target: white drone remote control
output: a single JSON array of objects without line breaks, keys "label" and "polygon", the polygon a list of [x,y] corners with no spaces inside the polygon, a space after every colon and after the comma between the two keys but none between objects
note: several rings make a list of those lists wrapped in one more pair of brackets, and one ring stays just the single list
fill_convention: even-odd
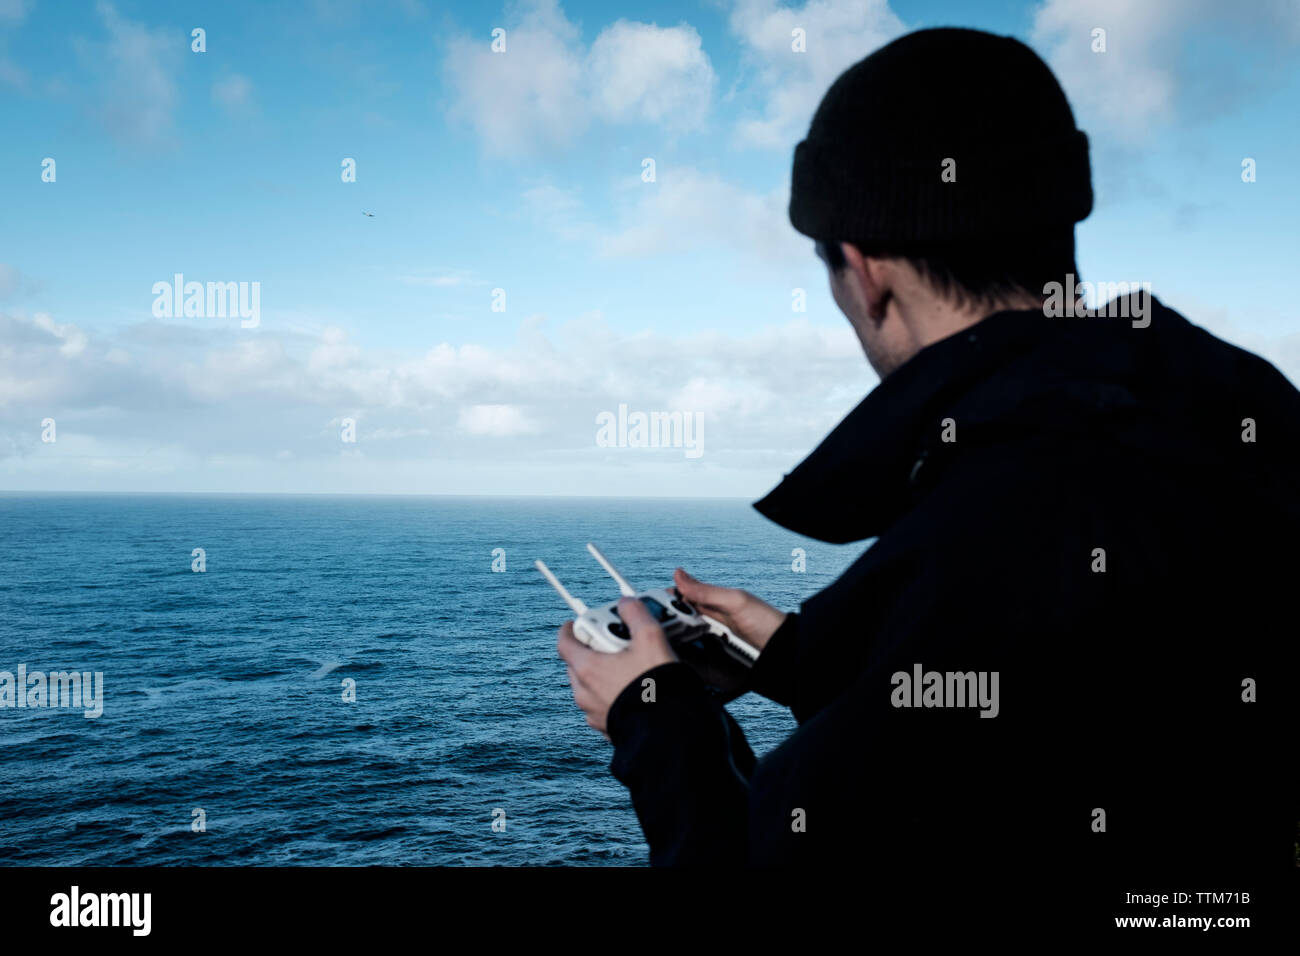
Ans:
[{"label": "white drone remote control", "polygon": [[[638,598],[663,630],[671,645],[688,644],[704,639],[715,639],[730,656],[746,666],[751,666],[758,657],[758,650],[738,637],[721,623],[703,614],[686,601],[675,590],[655,589],[639,592],[620,574],[593,544],[588,543],[586,547],[618,585],[622,596]],[[576,615],[574,634],[580,642],[598,651],[614,653],[624,650],[630,642],[631,633],[619,615],[616,601],[591,609],[571,595],[542,561],[538,560],[536,566]]]}]

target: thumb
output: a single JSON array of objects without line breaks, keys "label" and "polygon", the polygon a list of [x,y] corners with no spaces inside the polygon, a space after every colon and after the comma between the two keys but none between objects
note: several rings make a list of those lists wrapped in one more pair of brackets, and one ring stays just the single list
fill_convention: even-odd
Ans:
[{"label": "thumb", "polygon": [[701,582],[689,574],[681,567],[674,572],[674,582],[682,596],[692,603],[715,607],[727,611],[735,610],[743,601],[743,592],[733,588],[722,587]]},{"label": "thumb", "polygon": [[628,627],[634,638],[644,634],[657,631],[662,634],[661,629],[640,600],[624,596],[617,604],[619,616]]}]

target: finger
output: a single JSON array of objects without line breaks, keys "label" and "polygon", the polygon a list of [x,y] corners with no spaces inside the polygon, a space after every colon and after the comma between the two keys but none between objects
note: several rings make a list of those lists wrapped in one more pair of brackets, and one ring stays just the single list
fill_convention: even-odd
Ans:
[{"label": "finger", "polygon": [[598,705],[596,696],[582,685],[578,685],[578,689],[575,690],[574,696],[576,705],[587,717],[589,721],[595,719],[598,709]]},{"label": "finger", "polygon": [[657,622],[653,619],[644,605],[638,599],[624,597],[618,603],[619,616],[628,627],[634,638],[643,635],[649,636],[657,632],[662,637],[662,631]]},{"label": "finger", "polygon": [[570,666],[568,673],[575,704],[579,710],[583,713],[587,723],[605,735],[604,729],[597,720],[597,716],[600,706],[597,696],[578,676]]},{"label": "finger", "polygon": [[652,627],[657,627],[656,623],[640,600],[634,598],[624,597],[619,600],[617,608],[620,619],[626,624],[634,637]]},{"label": "finger", "polygon": [[584,691],[586,687],[574,670],[572,666],[566,665],[566,670],[568,679],[574,692],[575,701],[581,688]]},{"label": "finger", "polygon": [[557,651],[559,655],[570,667],[574,671],[581,671],[585,663],[591,655],[597,653],[580,642],[574,635],[572,622],[567,622],[558,630]]},{"label": "finger", "polygon": [[743,592],[737,589],[722,587],[705,583],[694,578],[681,567],[674,571],[674,582],[680,592],[689,602],[726,611],[736,610],[743,602]]},{"label": "finger", "polygon": [[591,690],[579,677],[572,667],[568,667],[567,671],[575,702],[579,708],[585,712],[593,697]]}]

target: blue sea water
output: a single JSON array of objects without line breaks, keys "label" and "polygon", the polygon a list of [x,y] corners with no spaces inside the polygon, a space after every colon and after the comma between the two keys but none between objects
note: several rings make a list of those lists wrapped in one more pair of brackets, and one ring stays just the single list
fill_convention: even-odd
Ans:
[{"label": "blue sea water", "polygon": [[[78,708],[0,709],[0,737],[7,773],[0,794],[0,864],[43,865],[641,865],[648,857],[627,792],[607,773],[611,749],[577,712],[554,646],[555,630],[569,612],[531,564],[541,556],[574,593],[594,603],[615,598],[617,590],[584,549],[594,539],[634,584],[666,585],[676,564],[704,579],[746,588],[787,610],[831,581],[861,550],[820,544],[776,528],[739,500],[0,494],[0,670],[103,672],[103,716],[88,720]],[[774,747],[795,726],[786,709],[750,695],[729,705],[758,755]],[[806,548],[807,573],[793,572],[791,551]],[[191,570],[195,547],[207,553],[204,573]],[[343,701],[343,680],[355,681],[356,703]],[[505,549],[505,572],[491,570],[496,548]],[[496,810],[506,811],[504,832],[491,827]],[[203,810],[206,831],[192,830],[196,809]]]}]

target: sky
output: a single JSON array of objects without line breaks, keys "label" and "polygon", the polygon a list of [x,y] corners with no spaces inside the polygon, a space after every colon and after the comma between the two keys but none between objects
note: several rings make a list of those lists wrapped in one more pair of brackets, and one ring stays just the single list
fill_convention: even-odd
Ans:
[{"label": "sky", "polygon": [[[328,0],[289,3],[0,0],[0,490],[180,492],[761,496],[878,383],[827,290],[825,270],[786,216],[792,153],[824,91],[842,70],[898,35],[924,26],[971,26],[1024,39],[1053,66],[1091,143],[1096,209],[1077,231],[1083,278],[1150,283],[1164,304],[1300,379],[1300,333],[1293,292],[1300,217],[1300,0],[1219,0],[924,2],[871,0],[519,3]],[[178,273],[186,283],[239,283],[259,304],[253,316],[170,313],[158,301]],[[636,414],[678,413],[687,429],[675,447],[634,447]],[[1106,52],[1093,52],[1096,28],[1106,30]],[[806,50],[792,50],[793,29],[805,31]],[[1243,160],[1254,159],[1255,181],[1243,182]]]}]

